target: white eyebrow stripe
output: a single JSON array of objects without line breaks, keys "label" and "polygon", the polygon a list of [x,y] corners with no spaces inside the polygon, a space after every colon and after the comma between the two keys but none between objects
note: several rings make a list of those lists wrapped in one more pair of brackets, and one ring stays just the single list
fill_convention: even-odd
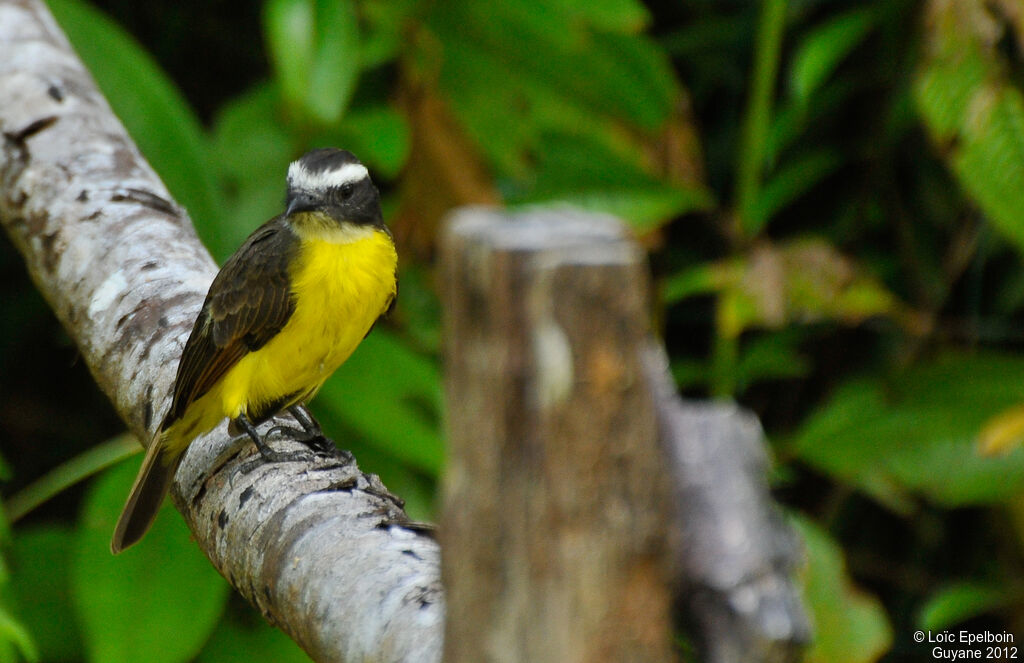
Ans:
[{"label": "white eyebrow stripe", "polygon": [[291,188],[307,190],[324,190],[339,187],[350,183],[354,183],[368,177],[368,170],[362,164],[356,163],[346,164],[337,169],[319,172],[311,172],[299,161],[290,163],[287,179]]}]

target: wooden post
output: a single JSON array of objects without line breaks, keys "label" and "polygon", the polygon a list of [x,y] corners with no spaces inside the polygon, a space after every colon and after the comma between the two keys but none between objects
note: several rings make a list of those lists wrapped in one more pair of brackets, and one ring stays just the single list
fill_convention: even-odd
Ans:
[{"label": "wooden post", "polygon": [[458,213],[448,224],[443,242],[445,309],[447,313],[447,396],[451,462],[445,481],[441,526],[442,574],[448,594],[444,660],[450,663],[519,662],[542,663],[660,662],[672,660],[670,611],[671,593],[665,536],[669,514],[669,499],[651,392],[644,376],[642,353],[648,335],[647,270],[644,255],[613,218],[565,210],[510,213],[472,208]]}]

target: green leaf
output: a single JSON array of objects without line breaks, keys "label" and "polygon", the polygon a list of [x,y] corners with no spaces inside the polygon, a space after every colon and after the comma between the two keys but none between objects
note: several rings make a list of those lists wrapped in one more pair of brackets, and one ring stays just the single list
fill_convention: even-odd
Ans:
[{"label": "green leaf", "polygon": [[723,284],[722,266],[714,264],[699,264],[667,277],[662,284],[660,289],[662,301],[666,307],[693,296],[710,294],[719,290]]},{"label": "green leaf", "polygon": [[[37,645],[25,624],[19,616],[15,614],[15,606],[17,595],[12,586],[12,575],[5,558],[0,557],[0,660],[4,663],[19,663],[24,660],[34,663],[40,659]],[[11,533],[4,518],[0,517],[0,540],[6,543],[11,541]]]},{"label": "green leaf", "polygon": [[610,32],[637,33],[650,22],[650,15],[646,7],[636,0],[595,0],[587,2],[579,2],[579,0],[555,0],[548,3],[555,6],[573,21],[583,22],[596,28]]},{"label": "green leaf", "polygon": [[995,291],[995,302],[996,310],[1002,314],[1009,314],[1024,306],[1024,269],[1018,268],[992,287]]},{"label": "green leaf", "polygon": [[508,200],[511,205],[564,202],[589,210],[609,213],[626,220],[639,232],[650,231],[679,215],[710,208],[713,202],[710,193],[704,188],[675,185],[659,180],[636,164],[582,136],[557,134],[550,134],[545,139],[546,148],[538,164],[535,178],[521,191],[509,191]]},{"label": "green leaf", "polygon": [[189,212],[201,235],[206,238],[206,231],[220,217],[223,207],[207,143],[199,122],[178,91],[153,60],[134,39],[102,13],[80,0],[47,0],[48,5],[77,52],[89,69],[107,100],[147,159],[159,174],[171,193]]},{"label": "green leaf", "polygon": [[601,88],[593,91],[595,107],[600,107],[600,97],[614,91],[609,98],[616,104],[605,111],[630,119],[643,129],[654,130],[660,127],[668,118],[674,103],[679,99],[679,87],[668,60],[655,43],[642,35],[629,35],[596,32],[590,47],[595,49],[595,59],[588,63],[597,75],[604,74]]},{"label": "green leaf", "polygon": [[757,202],[766,164],[767,140],[772,121],[772,109],[777,81],[777,72],[786,20],[786,0],[766,0],[761,3],[757,32],[754,45],[754,61],[751,76],[750,89],[745,110],[735,180],[735,206],[738,211],[740,228],[746,236],[750,237],[764,225],[763,220],[754,215],[753,208]]},{"label": "green leaf", "polygon": [[812,98],[802,102],[791,100],[781,103],[773,117],[766,140],[765,163],[773,167],[780,159],[782,154],[800,138],[808,127],[814,127],[820,120],[837,113],[848,100],[856,93],[862,91],[863,84],[852,80],[838,79],[819,90]]},{"label": "green leaf", "polygon": [[303,110],[308,93],[315,48],[315,7],[312,0],[269,0],[264,6],[264,26],[268,52],[283,99],[295,113]]},{"label": "green leaf", "polygon": [[442,308],[437,291],[435,280],[436,276],[431,264],[420,263],[402,264],[400,278],[400,295],[397,300],[396,317],[402,321],[403,332],[413,347],[421,348],[435,356],[440,356],[442,345]]},{"label": "green leaf", "polygon": [[794,450],[803,461],[838,480],[856,486],[891,508],[903,511],[909,493],[918,493],[943,506],[958,506],[996,503],[1017,497],[1024,488],[1024,448],[1000,458],[981,457],[976,450],[976,435],[991,416],[1024,400],[1024,383],[1020,379],[1024,358],[993,354],[964,355],[951,353],[912,368],[892,379],[867,378],[851,381],[840,387],[827,403],[807,419],[796,437]]},{"label": "green leaf", "polygon": [[280,95],[272,85],[264,83],[256,86],[223,107],[214,122],[214,148],[223,179],[232,192],[230,210],[219,220],[218,229],[208,247],[219,261],[226,259],[259,224],[284,210],[286,166],[294,156],[294,140],[286,131],[279,117]]},{"label": "green leaf", "polygon": [[810,362],[799,353],[797,346],[804,336],[799,328],[790,328],[779,332],[761,334],[743,346],[736,369],[737,373],[735,380],[737,391],[741,391],[760,381],[797,378],[807,375],[812,367]]},{"label": "green leaf", "polygon": [[250,617],[246,620],[233,616],[221,621],[196,661],[200,663],[251,663],[255,661],[271,661],[275,663],[309,663],[310,659],[298,645],[281,631],[268,625],[265,620],[251,609],[247,609],[243,617]]},{"label": "green leaf", "polygon": [[50,662],[79,660],[83,649],[81,634],[76,622],[71,601],[70,570],[72,555],[73,532],[67,527],[46,526],[19,530],[11,549],[11,564],[13,571],[11,586],[22,621],[37,643],[41,659]]},{"label": "green leaf", "polygon": [[193,659],[213,630],[222,613],[228,594],[228,587],[193,542],[181,518],[168,503],[143,541],[117,556],[110,555],[109,542],[118,516],[139,465],[138,459],[113,467],[94,483],[86,496],[72,551],[71,576],[74,605],[90,661],[112,663],[146,661],[150,663],[179,663]]},{"label": "green leaf", "polygon": [[[0,501],[0,546],[8,546],[13,540],[13,534],[9,517],[7,513],[7,509],[4,504]],[[8,572],[2,555],[0,555],[0,587],[8,578]]]},{"label": "green leaf", "polygon": [[67,488],[140,451],[140,445],[133,435],[126,433],[93,447],[70,459],[17,493],[8,500],[6,514],[11,523],[16,521]]},{"label": "green leaf", "polygon": [[363,0],[359,5],[361,23],[364,27],[360,52],[362,64],[365,69],[377,67],[396,58],[405,46],[405,41],[408,18],[417,13],[421,0]]},{"label": "green leaf", "polygon": [[736,12],[725,15],[708,14],[697,21],[689,21],[659,39],[670,54],[681,61],[693,60],[702,55],[734,52],[742,48],[753,32],[755,14],[751,12]]},{"label": "green leaf", "polygon": [[819,149],[787,161],[760,189],[755,200],[749,210],[747,229],[752,234],[758,234],[777,213],[812,188],[837,169],[842,162],[842,158],[837,152],[827,149]]},{"label": "green leaf", "polygon": [[584,210],[610,214],[628,222],[635,232],[642,234],[653,231],[677,216],[710,208],[713,203],[704,190],[680,188],[665,185],[646,188],[637,187],[615,191],[594,189],[586,191],[568,192],[552,200],[544,200],[544,204],[555,202],[563,202]]},{"label": "green leaf", "polygon": [[217,258],[223,261],[237,249],[249,234],[264,222],[284,211],[285,177],[288,159],[244,182],[237,191],[232,209],[226,217],[216,241],[210,248]]},{"label": "green leaf", "polygon": [[[636,153],[642,149],[635,137],[623,131],[624,126],[636,129],[641,134],[659,131],[669,119],[682,93],[665,53],[645,36],[594,28],[580,5],[573,9],[539,0],[517,0],[497,4],[462,1],[434,4],[426,19],[434,39],[424,40],[415,60],[431,78],[439,71],[439,86],[467,131],[501,173],[522,177],[529,169],[532,154],[542,154],[547,148],[543,138],[550,132],[579,133],[594,142]],[[515,85],[494,85],[495,80],[515,80]]]},{"label": "green leaf", "polygon": [[989,20],[983,8],[964,8],[955,3],[940,6],[930,13],[926,58],[914,86],[917,108],[936,142],[943,148],[946,159],[960,184],[997,230],[1014,244],[1018,252],[1024,252],[1024,212],[1018,202],[1020,191],[1024,189],[1024,94],[1009,82],[1004,58],[990,35]]},{"label": "green leaf", "polygon": [[332,125],[340,119],[351,98],[360,70],[358,23],[352,3],[333,0],[271,0],[265,5],[264,21],[267,46],[284,102],[295,118],[304,124],[315,126]]},{"label": "green leaf", "polygon": [[4,607],[0,605],[0,656],[6,660],[15,661],[20,660],[14,650],[31,663],[39,660],[39,654],[31,637],[21,622],[17,619]]},{"label": "green leaf", "polygon": [[[802,377],[811,370],[811,362],[800,354],[796,346],[806,335],[800,327],[758,335],[748,342],[734,344],[739,355],[729,364],[730,393],[741,392],[757,382]],[[682,359],[674,359],[670,367],[678,389],[684,389],[701,386],[714,387],[714,372],[707,362]]]},{"label": "green leaf", "polygon": [[1009,587],[1004,583],[970,581],[963,581],[948,585],[935,592],[926,602],[921,609],[917,627],[924,630],[942,630],[1020,600],[1020,587]]},{"label": "green leaf", "polygon": [[375,329],[362,343],[353,355],[325,384],[315,402],[315,408],[325,410],[384,452],[435,478],[442,467],[444,455],[440,433],[441,391],[439,370],[433,362],[413,352],[395,336],[382,329]]},{"label": "green leaf", "polygon": [[883,607],[876,597],[866,593],[854,586],[846,570],[842,549],[826,532],[808,519],[797,517],[791,520],[804,540],[808,559],[807,569],[804,575],[804,598],[811,611],[816,637],[802,660],[806,663],[864,663],[876,660],[891,647],[893,639],[892,629]]},{"label": "green leaf", "polygon": [[914,85],[915,95],[919,110],[928,127],[939,140],[944,142],[951,139],[964,125],[968,108],[974,95],[984,87],[991,73],[991,65],[980,50],[961,35],[955,35],[956,26],[946,26],[940,33],[942,37],[941,46],[934,59],[926,61]]},{"label": "green leaf", "polygon": [[352,96],[360,70],[359,35],[358,23],[352,2],[340,2],[336,0],[316,0],[316,9],[318,40],[316,55],[311,73],[307,105],[312,116],[324,124],[332,124],[340,119]]},{"label": "green leaf", "polygon": [[861,7],[836,16],[815,29],[800,42],[793,60],[791,71],[791,85],[795,96],[800,103],[806,103],[835,70],[843,59],[851,53],[864,39],[873,26],[875,18],[873,8],[869,7]]},{"label": "green leaf", "polygon": [[396,176],[407,161],[411,147],[411,133],[405,118],[394,109],[383,105],[364,108],[353,108],[337,126],[320,138],[319,142],[340,146],[355,153],[363,163],[385,178],[392,178]]},{"label": "green leaf", "polygon": [[222,106],[215,118],[213,125],[213,141],[214,153],[222,174],[232,186],[236,187],[271,170],[279,171],[280,184],[277,188],[283,202],[285,183],[285,168],[294,155],[293,138],[287,133],[280,116],[281,99],[277,89],[268,82],[262,82]]},{"label": "green leaf", "polygon": [[720,334],[736,338],[746,330],[754,327],[778,329],[791,324],[831,319],[854,326],[873,316],[888,316],[899,319],[903,310],[899,301],[872,274],[821,239],[810,237],[790,240],[779,244],[761,241],[744,255],[685,272],[666,285],[669,297],[675,298],[713,289],[719,293],[716,323]]},{"label": "green leaf", "polygon": [[708,362],[685,359],[677,359],[670,362],[670,370],[678,390],[688,389],[693,387],[705,385],[709,382],[709,378],[711,371],[709,367]]},{"label": "green leaf", "polygon": [[970,131],[963,134],[963,142],[953,155],[955,173],[963,186],[985,213],[996,229],[1012,242],[1019,252],[1024,252],[1024,212],[1018,202],[1018,193],[1024,189],[1024,95],[1015,88],[1008,87],[993,95],[989,104],[976,104],[977,114],[971,118]]}]

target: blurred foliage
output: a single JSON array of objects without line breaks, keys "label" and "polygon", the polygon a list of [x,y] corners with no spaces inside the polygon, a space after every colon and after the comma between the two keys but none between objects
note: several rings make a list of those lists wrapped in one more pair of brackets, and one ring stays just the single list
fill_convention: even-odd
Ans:
[{"label": "blurred foliage", "polygon": [[[932,660],[930,650],[909,637],[916,628],[1009,631],[1024,620],[1024,508],[1024,379],[1024,205],[1024,12],[1011,0],[691,0],[642,4],[637,0],[448,0],[268,0],[248,6],[229,3],[48,0],[53,12],[147,158],[188,212],[214,257],[222,261],[258,223],[281,211],[285,164],[313,145],[338,145],[355,151],[375,174],[401,253],[401,293],[395,315],[375,331],[312,404],[327,429],[407,501],[413,517],[431,518],[435,481],[444,464],[440,367],[441,324],[433,257],[439,220],[454,205],[568,203],[620,215],[651,251],[657,286],[656,313],[680,388],[691,395],[735,398],[758,412],[775,444],[777,489],[806,545],[805,596],[819,630],[807,661]],[[0,530],[0,661],[156,661],[307,660],[288,639],[228,593],[170,508],[143,544],[114,559],[107,552],[107,540],[136,465],[115,442],[87,451],[118,433],[117,424],[7,245],[1,244],[0,278],[5,314],[0,321],[0,418],[11,527]],[[983,458],[977,444],[1004,455]]]},{"label": "blurred foliage", "polygon": [[851,663],[874,660],[890,647],[894,636],[878,599],[863,592],[851,584],[845,571],[842,550],[828,535],[812,522],[797,517],[794,523],[804,542],[808,562],[804,580],[806,601],[815,606],[815,628],[828,637],[817,637],[805,655],[806,663]]}]

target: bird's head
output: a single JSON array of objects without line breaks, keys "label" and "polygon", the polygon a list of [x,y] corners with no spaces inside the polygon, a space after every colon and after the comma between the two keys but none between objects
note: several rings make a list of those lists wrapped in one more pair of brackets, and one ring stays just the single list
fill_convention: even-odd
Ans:
[{"label": "bird's head", "polygon": [[285,215],[292,223],[345,224],[370,228],[384,228],[379,195],[366,169],[351,152],[334,148],[322,148],[308,152],[289,166],[287,177],[287,206]]}]

